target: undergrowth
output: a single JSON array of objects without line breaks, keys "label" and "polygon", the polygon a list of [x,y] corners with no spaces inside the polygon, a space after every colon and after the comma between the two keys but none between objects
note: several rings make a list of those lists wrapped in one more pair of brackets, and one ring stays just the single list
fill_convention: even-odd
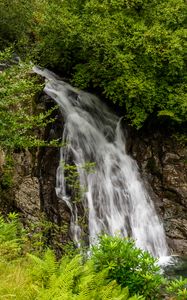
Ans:
[{"label": "undergrowth", "polygon": [[[28,238],[29,232],[23,228],[18,218],[17,214],[12,213],[8,216],[6,221],[0,216],[0,299],[35,300],[110,300],[125,300],[164,299],[158,290],[164,286],[166,294],[173,296],[169,299],[186,299],[186,280],[182,279],[168,283],[164,279],[159,273],[159,269],[155,264],[155,260],[148,254],[136,248],[133,242],[117,237],[110,237],[106,235],[100,237],[98,245],[93,248],[89,257],[84,253],[79,254],[75,251],[68,254],[64,254],[60,260],[57,259],[52,249],[46,248],[46,244],[40,251],[33,251],[33,247]],[[145,290],[141,286],[147,287]]]}]

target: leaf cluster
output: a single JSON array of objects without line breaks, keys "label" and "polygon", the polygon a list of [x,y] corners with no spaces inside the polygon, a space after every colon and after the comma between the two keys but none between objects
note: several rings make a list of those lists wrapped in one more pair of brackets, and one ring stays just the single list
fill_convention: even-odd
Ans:
[{"label": "leaf cluster", "polygon": [[[43,89],[43,84],[32,71],[32,64],[24,62],[20,62],[19,64],[13,64],[10,60],[10,65],[5,70],[0,73],[0,144],[2,148],[10,149],[17,148],[22,148],[45,145],[48,144],[41,140],[42,134],[42,129],[46,127],[46,125],[54,121],[51,117],[52,112],[56,108],[55,106],[51,109],[45,112],[44,111],[38,112],[36,108],[35,99]],[[6,58],[10,53],[8,52],[4,52]],[[52,141],[51,145],[56,144],[56,141]]]},{"label": "leaf cluster", "polygon": [[58,71],[80,88],[94,90],[116,105],[131,125],[140,128],[148,118],[153,116],[160,120],[168,119],[176,124],[182,124],[186,122],[187,106],[186,81],[187,77],[186,68],[186,35],[187,9],[186,0],[153,0],[149,1],[145,0],[86,0],[82,1],[78,0],[57,0],[51,1],[47,0],[37,1],[14,0],[7,6],[7,0],[1,0],[0,4],[1,18],[0,40],[5,44],[14,42],[17,50],[24,55],[31,57],[33,61]]},{"label": "leaf cluster", "polygon": [[157,260],[151,256],[148,252],[145,252],[140,249],[136,248],[134,241],[126,239],[122,239],[118,236],[114,237],[104,235],[99,238],[99,243],[92,248],[92,257],[96,270],[108,269],[109,271],[108,276],[111,280],[115,280],[123,287],[127,285],[131,294],[136,293],[146,296],[146,299],[157,299],[163,279],[162,275],[159,272],[159,266],[156,264]]},{"label": "leaf cluster", "polygon": [[[111,237],[104,235],[99,238],[99,244],[93,247],[90,254],[86,256],[75,251],[70,254],[67,253],[57,260],[53,251],[43,245],[41,251],[33,252],[32,244],[29,247],[27,236],[29,232],[23,229],[16,213],[10,213],[5,222],[4,218],[0,217],[0,297],[4,299],[31,300],[67,300],[73,299],[78,300],[127,300],[162,299],[162,295],[158,293],[158,288],[163,289],[162,282],[165,279],[159,273],[159,267],[155,264],[156,260],[146,253],[141,250],[136,248],[131,240],[123,239],[116,237]],[[177,300],[181,300],[186,299],[186,280],[181,278],[178,280],[169,281],[166,286],[165,293]],[[47,229],[52,226],[46,223],[41,226]]]},{"label": "leaf cluster", "polygon": [[108,270],[104,270],[96,273],[92,260],[83,261],[82,255],[74,255],[73,258],[66,255],[62,257],[58,262],[53,251],[49,249],[43,251],[38,254],[29,253],[30,249],[27,248],[27,253],[20,250],[24,248],[25,234],[19,221],[16,214],[10,214],[8,223],[1,216],[0,221],[0,240],[1,244],[0,273],[0,297],[7,299],[15,298],[19,300],[26,299],[34,300],[67,299],[88,300],[92,299],[105,300],[113,299],[118,300],[140,300],[145,298],[138,296],[129,297],[128,288],[122,288],[114,281],[109,281],[107,277]]},{"label": "leaf cluster", "polygon": [[35,57],[44,65],[55,68],[67,76],[72,77],[72,82],[81,88],[85,89],[91,88],[98,91],[111,101],[121,108],[121,114],[125,114],[127,121],[139,129],[150,115],[156,115],[158,119],[168,118],[180,124],[186,121],[187,107],[186,80],[187,76],[186,69],[186,26],[187,6],[185,0],[144,1],[138,0],[130,1],[116,0],[62,1],[54,1],[50,3],[46,0],[43,11],[40,9],[40,20],[33,29],[37,38]]}]

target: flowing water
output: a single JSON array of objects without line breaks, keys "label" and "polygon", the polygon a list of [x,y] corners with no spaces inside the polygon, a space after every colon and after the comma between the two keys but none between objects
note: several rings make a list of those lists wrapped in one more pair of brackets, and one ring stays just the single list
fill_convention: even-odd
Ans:
[{"label": "flowing water", "polygon": [[[78,221],[77,208],[67,191],[67,185],[64,170],[64,163],[68,163],[69,159],[72,159],[79,175],[80,186],[86,187],[82,196],[82,202],[85,209],[88,213],[88,227],[90,244],[94,242],[100,232],[106,232],[112,235],[117,234],[124,236],[131,236],[135,241],[137,246],[152,253],[155,257],[167,256],[168,253],[164,230],[162,225],[157,215],[152,201],[141,179],[136,161],[127,154],[125,147],[126,142],[120,124],[120,119],[109,111],[105,105],[94,95],[81,91],[60,80],[56,75],[49,71],[35,68],[34,71],[46,78],[45,92],[54,99],[59,106],[65,122],[62,140],[66,143],[66,146],[61,148],[61,154],[59,166],[57,171],[56,186],[56,190],[57,196],[67,204],[71,212],[71,231],[75,241],[79,244],[81,233],[81,227]],[[94,172],[89,172],[84,166],[90,162],[95,163]]]}]

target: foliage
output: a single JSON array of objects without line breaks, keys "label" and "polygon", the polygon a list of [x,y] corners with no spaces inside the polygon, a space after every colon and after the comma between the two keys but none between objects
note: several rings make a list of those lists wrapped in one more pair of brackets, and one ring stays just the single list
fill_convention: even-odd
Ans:
[{"label": "foliage", "polygon": [[14,213],[10,213],[8,216],[7,222],[6,223],[1,215],[0,218],[0,256],[1,258],[5,258],[6,260],[10,260],[14,258],[18,257],[21,249],[20,247],[21,243],[22,235],[23,234],[22,229],[18,220],[18,215]]},{"label": "foliage", "polygon": [[[32,65],[27,63],[20,62],[19,64],[14,64],[10,61],[11,64],[0,74],[0,141],[1,147],[12,148],[32,147],[33,146],[45,145],[46,143],[41,141],[40,137],[41,129],[46,126],[49,122],[53,122],[53,120],[50,116],[55,107],[46,112],[42,112],[36,113],[36,106],[34,100],[37,94],[42,90],[43,84],[38,80],[37,76],[32,73]],[[9,52],[5,52],[4,58],[11,54]],[[1,57],[2,60],[3,55]]]},{"label": "foliage", "polygon": [[140,296],[134,296],[129,298],[128,288],[122,288],[114,281],[109,281],[107,278],[108,269],[96,273],[92,260],[83,261],[82,255],[76,255],[72,258],[66,255],[59,261],[57,261],[53,251],[49,249],[42,251],[39,255],[27,253],[31,250],[26,247],[27,252],[23,251],[27,242],[25,238],[25,231],[23,231],[16,214],[10,214],[7,223],[0,217],[0,238],[1,250],[4,249],[9,251],[1,251],[0,262],[0,297],[4,299],[30,300],[35,299],[42,300],[58,299],[67,300],[71,299],[88,300],[92,299],[99,300],[107,300],[111,299],[120,300],[143,300],[144,298]]},{"label": "foliage", "polygon": [[14,163],[11,155],[10,154],[6,154],[5,159],[5,163],[3,167],[3,169],[2,176],[0,173],[0,191],[1,189],[5,190],[11,188],[13,184],[13,167]]},{"label": "foliage", "polygon": [[36,1],[18,0],[0,0],[0,50],[4,49],[4,47],[10,45],[11,42],[15,42],[23,40],[25,40],[24,45],[24,49],[26,45],[26,41],[28,41],[28,34],[30,33],[31,27],[32,15],[34,7],[34,2]]},{"label": "foliage", "polygon": [[79,171],[83,176],[84,172],[91,174],[90,173],[95,173],[95,163],[93,162],[86,162],[85,164],[77,166],[72,164],[68,164],[63,161],[61,161],[61,164],[63,169],[65,173],[65,179],[68,189],[70,189],[73,194],[72,197],[74,202],[77,203],[81,201],[83,197],[83,196],[87,190],[85,185],[81,185],[80,182],[79,178],[80,176]]},{"label": "foliage", "polygon": [[17,50],[23,55],[27,55],[40,64],[58,70],[62,74],[71,79],[74,84],[83,89],[93,89],[101,94],[120,108],[121,114],[125,116],[129,123],[138,128],[142,126],[148,117],[156,116],[161,120],[166,118],[180,124],[186,121],[187,106],[186,81],[187,76],[186,69],[186,26],[187,6],[185,0],[167,0],[159,1],[153,0],[149,1],[137,0],[130,1],[126,0],[86,0],[82,1],[78,0],[56,0],[52,1],[46,0],[38,1],[14,0],[7,6],[7,0],[0,0],[0,16],[1,24],[0,37],[2,45],[13,42]]},{"label": "foliage", "polygon": [[[43,259],[39,259],[39,258],[35,256],[30,256],[34,262],[34,267],[32,276],[36,277],[35,278],[36,282],[38,282],[41,288],[38,295],[37,299],[43,300],[46,299],[50,300],[51,299],[66,299],[64,300],[75,299],[85,300],[94,299],[102,300],[109,299],[124,300],[129,299],[128,294],[128,289],[126,288],[123,289],[119,287],[115,281],[107,283],[106,276],[106,272],[95,273],[93,266],[90,262],[85,263],[87,264],[82,264],[81,256],[75,256],[72,260],[67,257],[63,257],[60,263],[57,264],[54,255],[52,251],[48,250],[45,254]],[[130,300],[135,299],[133,300],[143,299],[142,297],[138,297],[135,296]]]},{"label": "foliage", "polygon": [[97,245],[92,247],[92,258],[97,271],[105,269],[109,269],[108,277],[111,280],[115,280],[123,287],[127,285],[131,294],[138,293],[144,296],[149,299],[158,299],[158,295],[163,279],[159,272],[159,268],[156,263],[156,259],[151,256],[148,252],[145,252],[140,249],[136,248],[134,242],[126,239],[123,239],[117,236],[116,237],[112,237],[105,235],[101,236]]},{"label": "foliage", "polygon": [[33,28],[36,40],[35,56],[41,64],[58,69],[67,76],[72,76],[72,81],[81,88],[95,88],[107,98],[118,105],[122,106],[121,110],[131,124],[139,128],[148,117],[154,114],[161,118],[166,117],[179,123],[185,122],[187,110],[186,81],[186,31],[185,27],[187,7],[185,0],[144,1],[140,0],[128,1],[105,0],[101,1],[96,0],[84,1],[75,0],[53,1],[52,3],[46,0],[41,10],[37,14],[38,21]]},{"label": "foliage", "polygon": [[45,249],[50,246],[58,257],[63,253],[66,253],[66,248],[68,249],[67,251],[70,252],[70,247],[72,247],[75,256],[75,248],[73,244],[73,243],[66,241],[68,240],[63,241],[67,235],[68,231],[68,226],[67,224],[59,225],[56,224],[47,220],[44,214],[41,214],[38,220],[33,223],[34,222],[28,221],[26,224],[26,241],[25,246],[27,250],[28,251],[36,255],[40,255],[44,250]]},{"label": "foliage", "polygon": [[90,174],[95,172],[95,163],[93,162],[88,162],[88,161],[83,164],[81,164],[75,165],[75,162],[67,163],[65,161],[61,161],[61,166],[63,170],[64,174],[64,183],[66,187],[66,191],[67,195],[71,197],[71,202],[73,206],[73,210],[76,211],[81,211],[81,215],[77,216],[76,222],[79,227],[81,228],[80,232],[79,241],[78,241],[81,245],[82,249],[84,247],[85,243],[85,241],[87,246],[88,226],[88,209],[84,207],[83,206],[82,201],[83,201],[87,191],[86,178],[86,174]]},{"label": "foliage", "polygon": [[169,283],[166,289],[168,293],[172,296],[175,295],[176,299],[178,300],[182,300],[187,299],[187,280],[181,277],[178,279],[176,279],[170,282]]},{"label": "foliage", "polygon": [[[158,273],[159,267],[154,263],[157,261],[148,254],[135,247],[132,241],[122,239],[119,237],[110,237],[105,235],[100,238],[100,244],[93,247],[91,253],[85,257],[81,248],[81,254],[77,254],[76,250],[70,253],[64,254],[59,261],[56,257],[53,250],[49,249],[45,243],[40,245],[40,251],[35,245],[36,238],[33,244],[31,243],[28,235],[34,236],[31,227],[24,229],[19,220],[18,215],[14,213],[10,213],[5,221],[1,215],[0,220],[0,298],[4,299],[31,300],[62,300],[77,300],[125,300],[162,299],[163,295],[172,297],[172,299],[181,300],[186,299],[186,279],[167,281]],[[36,226],[41,226],[46,232],[51,227],[50,223],[42,222]],[[157,294],[160,287],[162,294]]]}]

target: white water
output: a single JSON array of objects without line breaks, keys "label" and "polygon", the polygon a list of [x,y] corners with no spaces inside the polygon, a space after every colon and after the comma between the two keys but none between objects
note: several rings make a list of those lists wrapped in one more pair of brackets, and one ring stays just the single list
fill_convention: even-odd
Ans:
[{"label": "white water", "polygon": [[[60,162],[57,172],[56,192],[58,197],[67,203],[72,215],[71,222],[71,230],[75,241],[79,244],[81,233],[81,228],[78,223],[77,211],[76,204],[72,203],[72,198],[66,193],[66,183],[62,161],[67,163],[71,157],[76,166],[79,174],[80,185],[86,188],[82,200],[84,207],[88,212],[89,234],[90,243],[93,243],[99,233],[103,231],[112,235],[120,233],[123,236],[131,236],[135,241],[137,246],[148,251],[157,257],[167,256],[168,253],[164,230],[162,225],[157,215],[152,201],[142,182],[136,161],[131,158],[126,152],[125,145],[125,139],[120,126],[120,119],[111,113],[101,101],[93,95],[76,89],[61,80],[54,74],[47,70],[41,70],[35,67],[34,71],[45,77],[46,81],[45,92],[56,101],[60,108],[65,121],[63,139],[67,146],[62,148]],[[95,162],[95,173],[88,173],[83,167],[87,162]]]}]

